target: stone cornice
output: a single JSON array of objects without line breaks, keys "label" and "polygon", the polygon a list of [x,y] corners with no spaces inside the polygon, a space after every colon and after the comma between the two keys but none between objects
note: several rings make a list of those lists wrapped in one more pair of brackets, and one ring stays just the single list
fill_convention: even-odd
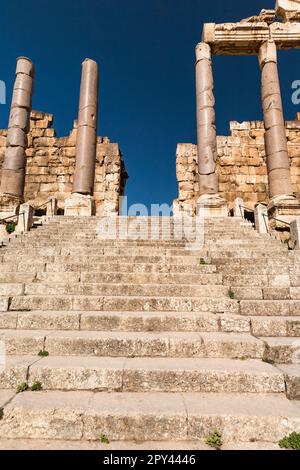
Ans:
[{"label": "stone cornice", "polygon": [[262,42],[271,39],[275,41],[278,49],[283,49],[300,48],[300,23],[283,23],[275,22],[269,25],[265,22],[250,22],[228,23],[220,24],[208,23],[204,25],[202,40],[211,46],[212,54],[217,55],[256,55]]}]

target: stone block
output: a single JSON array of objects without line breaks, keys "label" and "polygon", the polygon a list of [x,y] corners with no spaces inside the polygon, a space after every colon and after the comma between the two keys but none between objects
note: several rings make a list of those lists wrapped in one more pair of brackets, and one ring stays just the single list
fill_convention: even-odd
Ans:
[{"label": "stone block", "polygon": [[95,204],[94,200],[92,196],[77,194],[79,193],[73,193],[72,196],[65,200],[65,216],[91,216],[95,214]]}]

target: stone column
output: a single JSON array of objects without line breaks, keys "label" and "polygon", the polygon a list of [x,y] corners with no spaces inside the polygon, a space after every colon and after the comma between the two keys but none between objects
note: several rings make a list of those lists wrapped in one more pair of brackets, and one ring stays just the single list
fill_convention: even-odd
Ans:
[{"label": "stone column", "polygon": [[[298,213],[300,206],[294,195],[292,186],[286,134],[280,86],[277,63],[277,49],[274,41],[270,40],[263,43],[259,50],[259,60],[261,71],[262,104],[264,117],[265,131],[265,146],[267,162],[270,201],[268,209],[269,216],[279,218],[283,216],[288,216],[284,220],[290,221],[290,216],[294,217]],[[276,221],[270,219],[271,228],[276,228]]]},{"label": "stone column", "polygon": [[0,191],[0,210],[1,216],[14,212],[19,205],[24,201],[24,192],[26,168],[26,162],[27,134],[29,130],[32,102],[34,75],[34,67],[31,60],[21,56],[17,61],[16,75],[11,106],[5,155],[3,164]]},{"label": "stone column", "polygon": [[215,122],[215,101],[213,91],[213,77],[210,45],[203,43],[199,43],[196,48],[196,95],[197,117],[198,164],[199,180],[199,186],[200,194],[217,194],[219,189],[218,184],[218,178],[216,174],[217,148],[217,142]]},{"label": "stone column", "polygon": [[98,73],[98,66],[96,62],[87,58],[82,65],[82,73],[80,95],[76,149],[76,164],[71,198],[67,199],[65,205],[65,215],[93,215],[94,211],[93,191],[94,185],[96,157],[97,137],[98,96],[98,88],[99,84]]},{"label": "stone column", "polygon": [[200,197],[198,203],[203,205],[208,208],[204,212],[209,216],[226,216],[228,212],[225,201],[218,195],[219,189],[218,177],[216,172],[217,156],[217,138],[215,122],[215,101],[213,91],[214,86],[213,79],[211,52],[210,46],[205,43],[199,43],[196,48],[196,97],[197,119],[198,164],[199,184]]},{"label": "stone column", "polygon": [[261,70],[261,77],[262,101],[265,129],[265,142],[269,183],[269,192],[271,198],[282,195],[293,195],[290,171],[290,165],[287,146],[287,142],[283,112],[281,94],[277,64],[277,51],[275,41],[269,41],[262,44],[259,51],[259,59]]}]

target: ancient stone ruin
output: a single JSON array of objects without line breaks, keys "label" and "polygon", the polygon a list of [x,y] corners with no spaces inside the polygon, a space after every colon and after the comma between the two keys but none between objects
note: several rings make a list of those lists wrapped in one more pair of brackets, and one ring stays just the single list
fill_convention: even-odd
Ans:
[{"label": "ancient stone ruin", "polygon": [[[282,221],[288,223],[300,214],[297,167],[299,135],[299,120],[284,123],[280,85],[277,64],[277,49],[299,48],[300,32],[299,2],[279,0],[276,5],[276,10],[264,10],[257,16],[245,19],[238,23],[216,24],[204,24],[202,41],[196,48],[196,87],[198,144],[197,151],[192,144],[179,144],[177,151],[177,177],[179,184],[179,197],[174,203],[175,214],[181,211],[197,213],[197,205],[204,206],[209,215],[226,215],[229,206],[232,210],[235,197],[242,198],[252,208],[259,203],[266,203],[270,226],[272,229],[282,228]],[[261,92],[264,123],[256,122],[238,124],[231,123],[232,136],[226,137],[217,137],[215,122],[213,79],[211,59],[212,55],[257,55],[261,73]]]},{"label": "ancient stone ruin", "polygon": [[[90,59],[83,64],[78,123],[68,137],[57,138],[52,127],[53,115],[30,111],[34,68],[28,59],[19,59],[9,129],[1,132],[1,211],[18,221],[16,230],[0,248],[0,449],[89,449],[106,450],[169,449],[192,450],[223,449],[274,450],[282,447],[293,448],[300,436],[300,227],[299,210],[300,118],[284,123],[277,67],[276,48],[300,47],[300,6],[298,1],[278,0],[276,8],[234,24],[204,26],[203,42],[196,49],[197,118],[198,144],[179,144],[177,151],[177,173],[179,192],[172,217],[119,216],[118,196],[124,193],[126,173],[118,145],[97,136],[97,109],[98,67]],[[215,125],[212,65],[212,54],[257,54],[261,69],[264,122],[231,123],[231,136],[217,137]],[[272,235],[287,227],[293,243],[283,243]],[[246,219],[246,208],[254,213],[255,224]],[[109,228],[105,237],[100,236],[103,227]]]},{"label": "ancient stone ruin", "polygon": [[[127,174],[119,145],[111,142],[107,137],[97,137],[98,89],[97,64],[89,60],[84,60],[79,110],[79,121],[75,121],[73,128],[68,137],[57,137],[53,124],[53,115],[37,111],[31,111],[31,101],[32,87],[27,93],[26,89],[33,81],[32,64],[28,59],[18,59],[17,74],[8,130],[0,130],[0,219],[17,213],[20,205],[25,202],[36,208],[40,206],[39,213],[46,213],[46,205],[40,207],[52,198],[57,200],[59,213],[69,215],[85,215],[110,216],[119,214],[119,199],[125,192]],[[28,75],[21,72],[20,66],[29,68]]]}]

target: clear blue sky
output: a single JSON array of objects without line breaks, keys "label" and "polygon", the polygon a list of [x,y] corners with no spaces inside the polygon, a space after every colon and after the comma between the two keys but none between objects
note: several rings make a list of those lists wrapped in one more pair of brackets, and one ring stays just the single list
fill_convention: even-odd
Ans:
[{"label": "clear blue sky", "polygon": [[[201,36],[203,22],[233,22],[257,13],[263,8],[274,8],[275,0],[134,0],[0,0],[1,61],[0,80],[6,80],[9,102],[13,83],[16,57],[24,54],[34,61],[36,68],[36,80],[33,108],[55,114],[55,128],[60,136],[66,135],[72,127],[73,121],[77,114],[80,77],[82,61],[86,56],[96,60],[100,67],[100,94],[99,135],[106,135],[120,144],[130,177],[127,188],[129,202],[157,203],[170,202],[177,196],[177,186],[175,174],[175,152],[177,142],[196,142],[195,118],[194,63],[194,49]],[[261,119],[259,70],[256,58],[225,58],[214,58],[215,87],[218,135],[227,134],[229,120]],[[291,103],[291,82],[300,79],[300,51],[280,52],[280,71],[286,119],[292,118],[299,109]],[[7,126],[8,106],[0,105],[0,129]]]}]

